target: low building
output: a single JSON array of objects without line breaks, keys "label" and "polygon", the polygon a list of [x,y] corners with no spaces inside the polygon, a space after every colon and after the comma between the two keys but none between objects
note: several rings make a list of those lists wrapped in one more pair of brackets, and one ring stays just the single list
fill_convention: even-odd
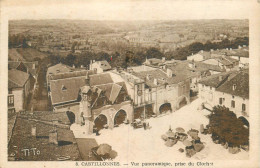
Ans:
[{"label": "low building", "polygon": [[[107,127],[112,129],[116,125],[120,124],[127,119],[131,123],[133,116],[133,110],[130,98],[125,84],[123,79],[118,75],[112,72],[108,72],[96,74],[96,72],[92,70],[87,71],[71,72],[60,74],[52,75],[50,79],[50,97],[54,112],[65,112],[67,111],[73,114],[74,118],[74,122],[85,125],[87,130],[89,134],[93,133],[93,128],[101,129],[107,125]],[[83,98],[87,95],[87,99]]]},{"label": "low building", "polygon": [[166,62],[165,57],[162,57],[162,59],[154,58],[146,59],[146,61],[142,64],[149,66],[155,66],[156,67],[161,66]]},{"label": "low building", "polygon": [[121,72],[120,74],[125,81],[126,81],[128,90],[129,90],[129,94],[132,98],[135,111],[134,114],[134,118],[147,117],[154,115],[159,115],[164,113],[168,111],[174,111],[186,104],[190,103],[190,86],[189,77],[175,74],[170,69],[164,70],[156,68],[157,69],[150,70],[150,68],[146,68],[149,70],[139,71],[133,71],[137,69],[143,69],[141,68],[136,68],[132,67],[130,71],[126,72],[126,71]]},{"label": "low building", "polygon": [[232,70],[233,69],[239,65],[239,61],[230,57],[222,56],[221,57],[217,57],[208,59],[203,61],[202,62],[206,64],[215,65],[219,66],[219,67],[228,71]]},{"label": "low building", "polygon": [[14,69],[19,70],[25,72],[29,74],[33,77],[35,78],[33,79],[37,79],[38,63],[37,61],[33,62],[17,61],[8,61],[8,69]]},{"label": "low building", "polygon": [[85,126],[86,130],[88,134],[93,134],[93,128],[98,130],[102,129],[106,127],[112,129],[116,125],[122,124],[122,123],[127,121],[132,122],[133,120],[133,109],[131,100],[128,94],[125,82],[114,82],[112,78],[114,76],[109,73],[100,73],[102,74],[97,74],[86,76],[86,85],[81,88],[79,92],[80,102],[79,116],[75,117],[78,118],[77,122],[82,122]]},{"label": "low building", "polygon": [[30,92],[30,78],[29,74],[19,70],[11,69],[13,70],[8,70],[8,112],[11,113],[20,111],[26,108],[27,100],[27,98]]},{"label": "low building", "polygon": [[79,71],[69,72],[54,74],[50,76],[49,77],[49,89],[48,94],[54,111],[58,112],[62,111],[60,112],[67,111],[69,107],[71,111],[78,111],[79,107],[78,108],[79,102],[77,101],[78,99],[78,92],[81,87],[85,85],[85,78],[88,73],[92,74],[96,72],[92,71],[85,70],[83,71]]},{"label": "low building", "polygon": [[72,72],[73,70],[73,68],[68,66],[61,63],[60,63],[58,64],[57,64],[53,66],[48,67],[48,69],[46,75],[46,80],[48,88],[49,91],[49,78],[53,75],[60,74],[58,73]]},{"label": "low building", "polygon": [[208,52],[201,50],[201,51],[195,54],[193,54],[187,57],[187,60],[192,61],[196,61],[197,62],[205,60],[211,58],[211,54],[212,53]]},{"label": "low building", "polygon": [[219,105],[227,107],[237,115],[237,117],[243,117],[248,120],[249,114],[249,74],[248,70],[243,70],[241,71],[231,71],[210,76],[210,77],[204,79],[199,82],[199,97],[203,104],[206,108],[211,109],[215,106]]},{"label": "low building", "polygon": [[91,60],[89,68],[91,70],[96,70],[98,74],[99,73],[100,73],[111,70],[112,68],[107,61],[97,61],[93,60],[93,61]]}]

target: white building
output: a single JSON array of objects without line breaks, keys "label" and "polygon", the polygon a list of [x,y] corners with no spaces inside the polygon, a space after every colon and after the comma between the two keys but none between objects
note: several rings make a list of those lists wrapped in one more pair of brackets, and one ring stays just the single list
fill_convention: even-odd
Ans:
[{"label": "white building", "polygon": [[242,71],[232,71],[219,74],[210,76],[210,77],[204,79],[199,82],[199,97],[204,106],[209,109],[212,109],[213,107],[218,105],[227,107],[237,115],[237,117],[243,117],[248,120],[249,116],[249,74],[248,70],[244,70]]},{"label": "white building", "polygon": [[107,61],[97,61],[93,60],[93,61],[91,60],[89,68],[91,70],[96,70],[97,73],[100,73],[111,70],[112,68]]}]

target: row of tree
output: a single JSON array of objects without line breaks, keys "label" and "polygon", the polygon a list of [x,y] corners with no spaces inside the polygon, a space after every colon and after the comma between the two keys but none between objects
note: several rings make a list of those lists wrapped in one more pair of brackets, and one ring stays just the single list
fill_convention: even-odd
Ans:
[{"label": "row of tree", "polygon": [[[79,67],[82,65],[87,67],[92,59],[97,61],[102,60],[106,60],[110,63],[113,68],[119,66],[125,68],[129,66],[135,66],[140,65],[144,62],[146,58],[156,58],[161,59],[162,57],[166,57],[166,59],[186,60],[189,55],[199,52],[200,50],[209,51],[212,49],[217,50],[215,49],[234,48],[232,49],[238,48],[239,45],[248,45],[249,37],[237,38],[231,41],[227,39],[220,42],[215,43],[209,42],[205,43],[205,44],[198,42],[193,43],[185,47],[179,48],[174,51],[164,53],[160,51],[160,49],[152,47],[153,48],[127,48],[123,51],[121,50],[120,52],[116,51],[110,54],[104,52],[100,52],[96,53],[94,52],[88,51],[78,54],[73,53],[69,54],[66,57],[62,57],[58,55],[50,55],[51,60],[52,64],[55,64],[61,62],[68,65],[73,66]],[[112,56],[112,61],[111,59]]]}]

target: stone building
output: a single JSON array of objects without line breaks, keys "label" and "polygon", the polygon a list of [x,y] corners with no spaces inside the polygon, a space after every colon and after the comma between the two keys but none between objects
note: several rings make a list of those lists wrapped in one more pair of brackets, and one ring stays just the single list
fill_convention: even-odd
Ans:
[{"label": "stone building", "polygon": [[215,106],[219,105],[227,107],[237,115],[237,117],[242,117],[248,120],[249,116],[249,74],[248,69],[246,70],[236,71],[232,71],[210,76],[210,77],[204,79],[199,82],[199,97],[204,107],[211,110]]},{"label": "stone building", "polygon": [[10,70],[8,70],[8,111],[9,113],[13,113],[15,111],[17,112],[22,110],[25,109],[27,102],[27,98],[30,92],[30,75],[22,71],[14,69]]},{"label": "stone building", "polygon": [[134,114],[134,118],[144,117],[148,117],[152,115],[159,115],[164,113],[168,111],[174,111],[178,109],[182,106],[190,102],[190,82],[188,77],[176,74],[175,74],[169,69],[164,69],[166,70],[155,68],[151,70],[151,67],[143,68],[144,64],[142,67],[133,67],[126,71],[121,72],[120,74],[125,81],[126,81],[129,93],[133,101],[133,105],[135,110]]},{"label": "stone building", "polygon": [[99,61],[91,60],[89,68],[91,70],[95,70],[98,72],[96,73],[100,73],[111,70],[112,68],[107,61]]}]

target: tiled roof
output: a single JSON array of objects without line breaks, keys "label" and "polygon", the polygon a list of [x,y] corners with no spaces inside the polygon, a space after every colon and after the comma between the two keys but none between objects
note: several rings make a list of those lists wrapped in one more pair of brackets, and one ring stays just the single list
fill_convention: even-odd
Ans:
[{"label": "tiled roof", "polygon": [[[200,80],[199,83],[203,84],[207,86],[210,86],[216,88],[220,86],[232,73],[230,70],[229,72],[225,72],[208,76]],[[221,81],[220,79],[221,76]]]},{"label": "tiled roof", "polygon": [[[34,76],[34,74],[35,76],[37,71],[36,71],[38,64],[38,62],[36,61],[32,62],[18,61],[8,61],[8,68],[11,69],[16,69],[21,63],[25,65],[28,69],[29,73]],[[33,63],[35,66],[35,68],[33,68]]]},{"label": "tiled roof", "polygon": [[195,70],[195,69],[199,71],[202,71],[211,70],[219,72],[224,72],[225,70],[226,69],[222,69],[217,65],[208,64],[201,62],[195,62],[195,66],[197,66],[193,69]]},{"label": "tiled roof", "polygon": [[236,56],[249,58],[249,51],[248,50],[238,49],[234,49],[232,50],[228,50],[226,53],[227,56]]},{"label": "tiled roof", "polygon": [[[232,79],[228,80],[225,82],[220,86],[216,89],[218,91],[230,94],[235,96],[239,96],[240,97],[249,99],[249,76],[248,72],[243,71],[236,74],[235,75]],[[233,85],[237,86],[236,87],[233,91]]]},{"label": "tiled roof", "polygon": [[29,79],[29,74],[25,73],[25,72],[13,69],[12,70],[8,70],[8,81],[11,83],[7,85],[9,86],[7,87],[12,88],[16,86],[17,87],[23,87],[28,79]]},{"label": "tiled roof", "polygon": [[101,74],[97,74],[89,75],[90,81],[90,86],[99,85],[111,83],[113,83],[113,81],[110,74],[108,73],[99,73]]},{"label": "tiled roof", "polygon": [[[173,74],[173,77],[168,77],[166,73],[159,69],[155,69],[157,70],[146,71],[138,72],[133,72],[133,76],[134,75],[142,79],[144,79],[146,84],[151,87],[155,87],[158,86],[154,84],[154,79],[157,79],[158,85],[162,85],[167,83],[170,84],[176,84],[182,81],[183,81],[189,77],[185,75]],[[147,79],[147,76],[149,76],[149,79]]]},{"label": "tiled roof", "polygon": [[80,71],[76,71],[70,72],[60,73],[52,75],[51,75],[49,79],[52,80],[62,79],[76,77],[82,76],[86,76],[87,74],[91,75],[95,73],[94,72],[93,70],[82,70]]},{"label": "tiled roof", "polygon": [[72,68],[68,66],[61,63],[60,63],[58,64],[57,64],[48,68],[47,73],[47,75],[60,73],[69,72],[73,69]]},{"label": "tiled roof", "polygon": [[78,93],[80,88],[85,85],[85,76],[80,76],[82,77],[68,78],[56,80],[51,80],[50,82],[51,98],[52,104],[57,104],[71,101],[75,101],[78,97]]}]

